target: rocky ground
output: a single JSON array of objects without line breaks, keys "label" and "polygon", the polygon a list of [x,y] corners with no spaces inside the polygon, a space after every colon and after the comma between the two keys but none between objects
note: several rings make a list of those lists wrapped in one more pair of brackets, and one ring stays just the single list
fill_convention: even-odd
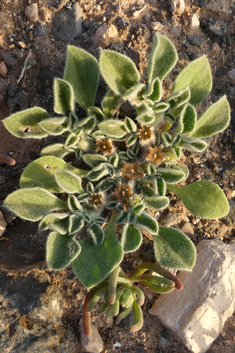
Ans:
[{"label": "rocky ground", "polygon": [[[214,181],[220,185],[228,197],[231,208],[229,215],[220,220],[201,220],[187,211],[176,197],[172,196],[170,206],[158,218],[162,225],[175,227],[185,232],[196,245],[201,239],[215,238],[229,244],[234,243],[235,229],[235,196],[234,185],[235,165],[234,161],[235,145],[234,135],[235,129],[235,0],[213,0],[175,1],[179,6],[171,6],[171,0],[119,0],[105,1],[91,0],[87,1],[49,0],[1,0],[0,7],[0,120],[14,112],[37,105],[53,112],[53,95],[52,86],[54,77],[62,77],[67,43],[83,47],[98,58],[102,46],[128,55],[135,62],[144,80],[146,79],[146,67],[152,44],[153,33],[157,31],[171,39],[177,49],[179,57],[178,64],[164,82],[166,97],[176,74],[188,63],[204,54],[208,57],[212,69],[213,87],[211,94],[197,109],[202,112],[225,93],[231,106],[231,123],[226,131],[208,139],[210,146],[203,154],[187,152],[184,159],[190,170],[190,182],[202,179]],[[70,269],[56,272],[49,271],[44,263],[46,234],[38,234],[36,225],[16,219],[11,213],[2,208],[3,215],[6,223],[6,230],[0,239],[1,267],[0,283],[0,332],[1,336],[0,351],[5,352],[83,352],[79,330],[79,324],[85,292]],[[128,333],[128,319],[118,326],[106,327],[103,316],[94,314],[93,321],[98,328],[104,343],[104,352],[134,352],[185,353],[190,351],[148,311],[156,299],[156,294],[148,292],[144,310],[145,323],[143,329],[135,335]],[[0,165],[0,202],[17,187],[21,172],[28,163],[38,157],[42,146],[48,144],[50,140],[40,141],[31,140],[23,141],[11,136],[0,123],[0,152],[14,158],[17,162],[15,166]],[[235,316],[231,316],[217,339],[207,353],[235,352]],[[124,265],[128,269],[131,264],[137,265],[139,261],[150,261],[153,257],[151,244],[147,236],[138,253],[127,257]],[[105,89],[101,82],[96,100],[98,105]]]}]

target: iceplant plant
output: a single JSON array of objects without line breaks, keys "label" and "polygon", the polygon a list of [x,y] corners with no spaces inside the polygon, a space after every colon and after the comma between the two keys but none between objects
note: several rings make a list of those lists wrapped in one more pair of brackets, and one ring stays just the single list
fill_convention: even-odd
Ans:
[{"label": "iceplant plant", "polygon": [[[205,55],[188,64],[176,77],[171,94],[163,101],[162,81],[177,63],[177,52],[171,41],[160,34],[155,34],[147,70],[147,83],[142,83],[136,65],[127,57],[114,51],[102,50],[99,62],[89,53],[74,46],[68,46],[66,64],[63,79],[55,78],[54,83],[54,110],[56,115],[52,117],[42,108],[34,107],[15,113],[4,120],[5,127],[14,135],[21,138],[34,138],[41,139],[49,135],[60,136],[60,141],[46,147],[41,152],[41,157],[30,163],[23,172],[20,179],[20,188],[6,198],[4,205],[24,220],[39,221],[39,230],[50,230],[46,246],[46,258],[48,266],[54,270],[65,269],[70,263],[76,276],[89,291],[84,303],[84,332],[90,334],[89,314],[100,298],[104,298],[101,311],[107,310],[106,321],[111,323],[116,315],[118,322],[133,309],[136,322],[129,328],[133,333],[143,326],[142,307],[145,295],[136,284],[141,283],[159,293],[167,293],[175,289],[182,289],[182,284],[168,269],[191,271],[194,265],[196,253],[194,245],[186,235],[177,229],[158,226],[157,220],[148,213],[146,209],[164,210],[169,204],[169,191],[177,195],[189,211],[199,217],[213,219],[225,216],[229,210],[228,201],[218,185],[209,181],[198,181],[191,184],[186,183],[189,171],[186,165],[180,163],[182,151],[186,149],[199,152],[204,151],[207,146],[206,138],[224,130],[230,122],[230,108],[225,95],[213,104],[199,117],[194,106],[205,98],[211,90],[212,81],[209,63]],[[136,251],[142,243],[142,230],[152,234],[156,263],[144,263],[130,274],[125,273],[120,266],[125,254]],[[99,107],[93,106],[101,72],[109,88]],[[135,117],[120,116],[119,109],[126,100],[136,109]],[[80,169],[62,159],[71,153],[84,168]],[[84,115],[76,116],[75,101],[84,109]],[[82,228],[84,236],[79,238]],[[119,313],[120,305],[124,309]]]}]

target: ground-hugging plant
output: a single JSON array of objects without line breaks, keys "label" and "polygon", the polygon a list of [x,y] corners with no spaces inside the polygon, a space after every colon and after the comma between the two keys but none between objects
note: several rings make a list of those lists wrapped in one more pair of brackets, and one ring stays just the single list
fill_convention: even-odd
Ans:
[{"label": "ground-hugging plant", "polygon": [[[159,227],[157,220],[147,212],[147,208],[162,210],[170,204],[167,190],[177,194],[189,211],[198,216],[212,219],[225,216],[229,210],[227,199],[218,185],[209,181],[198,181],[189,185],[179,186],[174,185],[187,179],[189,172],[187,166],[179,162],[183,149],[201,152],[207,147],[206,138],[224,130],[229,125],[230,109],[225,95],[213,104],[198,118],[194,106],[205,98],[211,90],[212,83],[210,67],[207,58],[203,56],[187,65],[176,78],[171,94],[163,101],[162,81],[175,65],[177,60],[177,53],[170,40],[159,34],[155,34],[147,71],[147,83],[140,83],[140,75],[134,63],[124,55],[110,50],[103,50],[98,63],[94,57],[80,48],[68,45],[66,65],[63,79],[54,79],[54,110],[57,115],[51,118],[43,108],[35,107],[14,114],[4,120],[5,127],[15,136],[25,138],[43,138],[49,135],[60,136],[60,142],[46,147],[42,150],[42,156],[28,165],[20,178],[20,189],[15,191],[6,198],[5,206],[24,220],[39,221],[39,230],[51,229],[46,246],[46,259],[49,267],[54,270],[60,270],[70,265],[78,278],[89,291],[84,304],[84,329],[86,334],[90,334],[89,313],[103,295],[105,300],[100,311],[107,310],[107,322],[111,323],[115,315],[119,321],[133,309],[136,323],[129,328],[133,332],[139,330],[143,323],[141,307],[144,301],[144,293],[134,284],[140,282],[159,293],[167,293],[175,288],[182,289],[182,283],[164,268],[191,271],[195,262],[196,250],[190,239],[180,231],[173,228]],[[157,264],[147,263],[141,265],[129,276],[119,267],[125,254],[136,251],[142,244],[142,230],[152,233],[154,250]],[[100,73],[109,87],[100,107],[94,106]],[[120,116],[119,109],[125,101],[129,101],[136,111],[136,117]],[[84,169],[77,168],[62,159],[70,153],[74,153],[77,159],[83,162]],[[75,101],[84,109],[84,117],[78,117],[75,112]],[[77,235],[82,228],[86,235],[80,241]],[[120,303],[124,310],[119,314]]]}]

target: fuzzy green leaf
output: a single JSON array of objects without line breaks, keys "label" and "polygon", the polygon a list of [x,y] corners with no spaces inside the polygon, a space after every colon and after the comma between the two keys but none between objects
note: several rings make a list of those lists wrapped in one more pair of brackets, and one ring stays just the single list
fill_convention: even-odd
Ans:
[{"label": "fuzzy green leaf", "polygon": [[104,114],[101,109],[95,106],[91,107],[89,107],[88,110],[88,115],[89,117],[94,116],[98,122],[100,122],[104,120],[105,120],[105,118]]},{"label": "fuzzy green leaf", "polygon": [[102,75],[110,88],[118,95],[122,95],[133,86],[140,81],[140,76],[138,71],[133,61],[126,56],[116,52],[107,50],[105,50],[101,53],[100,60],[100,70]]},{"label": "fuzzy green leaf", "polygon": [[22,188],[33,187],[41,187],[46,189],[51,192],[56,193],[61,193],[65,191],[59,187],[55,179],[55,172],[59,170],[67,170],[72,172],[81,177],[86,176],[88,171],[78,169],[65,162],[61,159],[53,156],[43,156],[30,163],[24,170],[21,176],[20,181],[20,185]]},{"label": "fuzzy green leaf", "polygon": [[82,249],[81,253],[73,263],[72,266],[74,273],[86,288],[89,289],[102,281],[119,265],[123,258],[123,252],[121,244],[119,242],[115,233],[115,225],[116,221],[117,213],[113,213],[113,214],[105,231],[105,238],[104,242],[100,245],[94,246],[92,241],[89,239],[84,239],[80,242]]},{"label": "fuzzy green leaf", "polygon": [[204,151],[207,147],[207,143],[204,141],[200,139],[186,136],[182,136],[182,142],[184,142],[180,144],[181,146],[181,147],[189,149],[193,151],[199,152]]},{"label": "fuzzy green leaf", "polygon": [[126,135],[126,131],[124,125],[122,121],[111,119],[107,120],[109,121],[104,121],[99,124],[99,129],[105,134],[110,137],[114,138],[118,138],[118,139],[123,137]]},{"label": "fuzzy green leaf", "polygon": [[123,97],[124,100],[129,100],[130,102],[134,102],[141,94],[142,91],[143,93],[145,86],[145,85],[141,83],[137,83],[137,84],[133,86],[124,93],[122,97]]},{"label": "fuzzy green leaf", "polygon": [[55,231],[61,234],[66,234],[68,233],[69,215],[68,213],[52,213],[47,215],[40,221],[39,225],[39,229],[41,230],[45,230],[50,229]]},{"label": "fuzzy green leaf", "polygon": [[72,132],[69,134],[65,142],[64,147],[69,150],[72,148],[74,150],[77,146],[78,143],[80,139],[80,134],[82,133],[80,129],[79,134],[77,131],[76,134]]},{"label": "fuzzy green leaf", "polygon": [[151,216],[145,213],[143,213],[137,217],[137,221],[135,224],[136,227],[140,229],[144,230],[154,235],[154,234],[158,234],[158,224],[156,220]]},{"label": "fuzzy green leaf", "polygon": [[144,124],[144,125],[153,123],[155,118],[154,116],[154,112],[152,111],[146,111],[142,113],[143,114],[138,115],[136,119],[140,124]]},{"label": "fuzzy green leaf", "polygon": [[106,94],[101,103],[102,108],[107,118],[111,118],[114,114],[116,110],[119,106],[122,101],[122,99],[120,95],[116,95],[112,90],[108,90],[107,94]]},{"label": "fuzzy green leaf", "polygon": [[178,91],[187,87],[191,88],[190,89],[191,93],[190,103],[194,105],[198,103],[204,99],[208,95],[211,90],[212,86],[212,82],[211,71],[209,63],[207,57],[204,55],[197,59],[186,66],[179,74],[174,82],[173,91],[174,92]]},{"label": "fuzzy green leaf", "polygon": [[91,168],[92,166],[92,168],[100,165],[100,163],[104,163],[107,162],[107,158],[104,156],[97,154],[84,154],[82,157],[85,163],[89,165]]},{"label": "fuzzy green leaf", "polygon": [[196,126],[194,130],[189,136],[200,138],[208,137],[213,135],[224,130],[228,125],[230,121],[230,107],[228,102],[226,96],[224,96],[209,107],[202,115],[197,121]]},{"label": "fuzzy green leaf", "polygon": [[147,89],[143,95],[144,99],[145,98],[151,99],[154,102],[158,102],[161,100],[162,96],[162,87],[160,79],[157,77],[152,81],[151,81]]},{"label": "fuzzy green leaf", "polygon": [[69,219],[68,231],[69,235],[72,235],[79,232],[83,227],[84,225],[84,220],[82,219],[82,215],[78,215],[80,214],[76,215],[71,215]]},{"label": "fuzzy green leaf", "polygon": [[184,172],[185,176],[183,180],[186,180],[188,178],[189,174],[189,170],[187,166],[183,164],[176,164],[178,165],[174,166],[174,168],[179,169]]},{"label": "fuzzy green leaf", "polygon": [[94,224],[88,228],[87,229],[87,233],[90,235],[95,246],[101,245],[103,242],[105,237],[105,233],[104,231],[99,224]]},{"label": "fuzzy green leaf", "polygon": [[227,215],[229,211],[229,205],[225,195],[220,187],[216,184],[212,182],[208,181],[198,181],[186,186],[180,187],[172,185],[168,185],[167,188],[178,196],[188,210],[197,216],[204,218],[213,219],[223,217]]},{"label": "fuzzy green leaf", "polygon": [[185,234],[180,231],[176,229],[172,228],[159,227],[159,231],[158,235],[154,237],[154,248],[155,256],[157,261],[161,266],[173,269],[184,270],[191,271],[195,263],[196,255],[196,250],[192,242]]},{"label": "fuzzy green leaf", "polygon": [[60,158],[62,158],[70,152],[68,151],[64,148],[63,144],[57,143],[52,145],[46,146],[46,147],[42,149],[41,154],[43,156],[47,155],[54,156]]},{"label": "fuzzy green leaf", "polygon": [[5,201],[4,204],[5,207],[13,212],[18,216],[23,219],[31,221],[35,221],[39,220],[46,215],[51,212],[58,210],[66,210],[67,206],[65,202],[62,201],[52,194],[45,189],[35,188],[26,188],[24,189],[20,189],[15,191],[8,196]]},{"label": "fuzzy green leaf", "polygon": [[124,121],[124,126],[127,132],[129,133],[136,132],[137,130],[137,126],[133,120],[128,117],[126,117]]},{"label": "fuzzy green leaf", "polygon": [[67,118],[65,117],[52,117],[39,122],[39,126],[50,135],[60,135],[68,129],[66,125],[67,121]]},{"label": "fuzzy green leaf", "polygon": [[60,234],[56,232],[52,232],[48,237],[46,248],[46,260],[49,268],[53,270],[60,270],[65,268],[80,254],[81,248],[78,242],[70,237],[66,235]]},{"label": "fuzzy green leaf", "polygon": [[191,132],[195,129],[197,118],[197,114],[195,109],[192,105],[188,104],[184,107],[184,108],[180,114],[179,121],[176,131],[177,132],[182,134],[186,134]]},{"label": "fuzzy green leaf", "polygon": [[[136,228],[132,225],[129,225],[126,232],[125,236],[125,240],[122,240],[122,241],[124,245],[124,253],[128,253],[136,251],[140,246],[142,242],[142,233]],[[123,233],[122,236],[123,238]]]},{"label": "fuzzy green leaf", "polygon": [[99,79],[99,67],[97,62],[95,58],[90,54],[84,50],[74,46],[68,45],[67,49],[67,53],[66,64],[64,74],[64,79],[70,83],[73,88],[75,99],[76,102],[81,105],[84,110],[94,105],[95,96],[98,85]]},{"label": "fuzzy green leaf", "polygon": [[40,139],[49,135],[39,126],[39,122],[43,121],[45,119],[50,118],[49,114],[43,109],[38,107],[34,107],[15,113],[3,120],[3,122],[7,130],[12,134],[17,137],[24,138],[35,138]]},{"label": "fuzzy green leaf", "polygon": [[161,176],[167,183],[171,184],[178,183],[183,180],[185,175],[183,171],[169,168],[159,168],[158,167],[157,172],[161,174]]},{"label": "fuzzy green leaf", "polygon": [[151,83],[155,78],[159,77],[160,80],[163,80],[166,75],[170,72],[175,65],[177,61],[178,55],[177,57],[177,52],[174,46],[171,41],[167,38],[161,35],[156,33],[154,37],[153,45],[148,64],[147,75],[148,73],[148,82]]},{"label": "fuzzy green leaf", "polygon": [[92,181],[97,181],[106,175],[110,174],[109,173],[109,172],[106,167],[105,167],[103,163],[100,163],[99,165],[93,168],[93,170],[88,173],[87,178],[91,180]]},{"label": "fuzzy green leaf", "polygon": [[82,209],[82,207],[80,203],[74,195],[69,195],[67,201],[68,207],[71,212],[76,213],[78,210],[80,214],[80,212]]},{"label": "fuzzy green leaf", "polygon": [[60,188],[64,190],[64,192],[69,193],[82,193],[83,191],[82,187],[81,186],[81,178],[72,172],[67,170],[60,170],[55,172],[55,177],[56,181]]},{"label": "fuzzy green leaf", "polygon": [[167,99],[167,103],[171,104],[170,105],[170,109],[175,109],[180,107],[189,101],[191,94],[189,87],[187,87],[179,91],[172,93],[172,95]]},{"label": "fuzzy green leaf", "polygon": [[151,197],[147,197],[146,196],[145,201],[147,205],[152,207],[158,210],[166,208],[169,204],[169,198],[164,196],[153,196]]},{"label": "fuzzy green leaf", "polygon": [[69,82],[66,81],[62,79],[56,78],[55,77],[54,84],[54,111],[59,114],[64,114],[69,117],[69,113],[74,110],[74,94],[73,89]]}]

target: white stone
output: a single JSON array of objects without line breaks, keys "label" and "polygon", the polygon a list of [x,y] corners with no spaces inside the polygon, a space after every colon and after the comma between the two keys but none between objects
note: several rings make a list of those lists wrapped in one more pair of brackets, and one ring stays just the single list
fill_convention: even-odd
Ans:
[{"label": "white stone", "polygon": [[155,31],[160,31],[158,32],[162,31],[164,26],[160,22],[156,21],[157,22],[152,22],[151,25],[152,30]]},{"label": "white stone", "polygon": [[103,351],[104,347],[102,339],[98,331],[97,327],[91,324],[91,334],[90,336],[86,336],[83,329],[83,325],[82,318],[79,323],[79,328],[81,339],[81,343],[85,351],[91,353],[99,353]]},{"label": "white stone", "polygon": [[180,15],[184,12],[185,8],[185,4],[184,0],[172,0],[171,3],[171,10],[173,14]]},{"label": "white stone", "polygon": [[234,80],[235,80],[235,68],[229,71],[229,77]]},{"label": "white stone", "polygon": [[104,24],[98,28],[93,39],[94,41],[94,43],[103,48],[107,47],[110,43],[114,43],[117,42],[118,38],[118,33],[116,28],[114,25],[110,25]]},{"label": "white stone", "polygon": [[217,240],[204,240],[199,243],[197,247],[198,252],[197,257],[196,264],[192,272],[180,271],[178,276],[183,283],[184,287],[182,291],[174,291],[169,294],[160,296],[150,310],[150,313],[156,316],[183,341],[190,350],[195,353],[202,353],[206,352],[221,331],[227,318],[231,316],[235,309],[235,244],[231,245],[225,244]]},{"label": "white stone", "polygon": [[216,12],[223,12],[227,14],[231,14],[234,9],[235,5],[235,0],[222,0],[224,1],[218,0],[209,0],[209,2],[207,5],[207,9],[209,9]]},{"label": "white stone", "polygon": [[190,18],[190,25],[192,29],[196,29],[199,28],[200,24],[200,22],[198,18],[198,15],[197,14],[193,14]]}]

